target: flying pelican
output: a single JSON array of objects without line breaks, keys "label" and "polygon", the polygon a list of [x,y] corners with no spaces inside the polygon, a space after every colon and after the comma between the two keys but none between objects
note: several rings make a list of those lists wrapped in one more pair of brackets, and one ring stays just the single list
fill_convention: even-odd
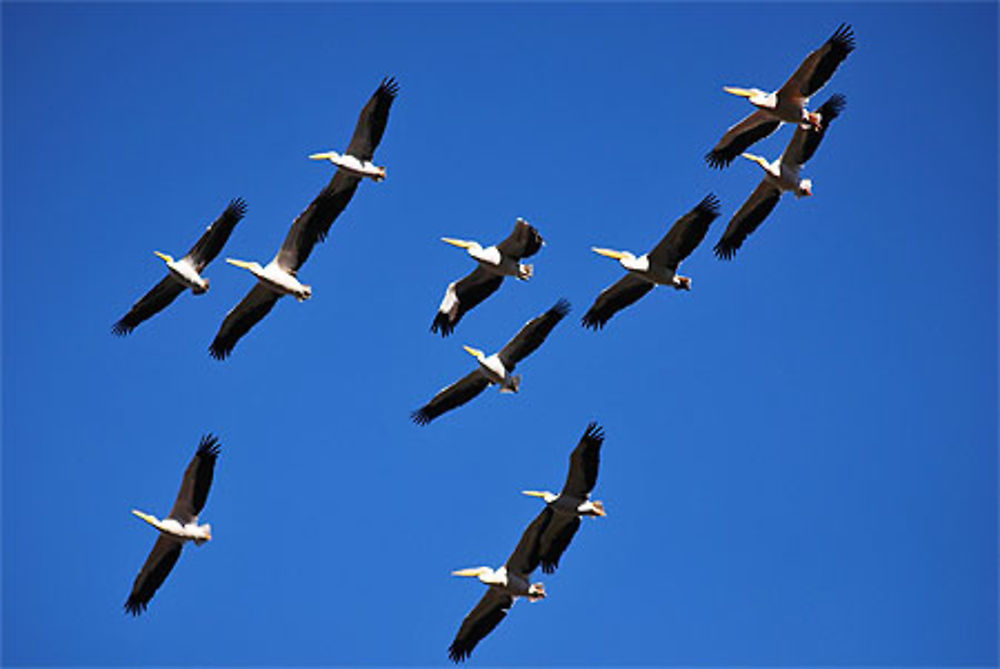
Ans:
[{"label": "flying pelican", "polygon": [[719,214],[719,201],[711,192],[689,212],[676,221],[663,239],[647,254],[637,257],[627,251],[617,251],[600,248],[592,248],[595,253],[618,260],[629,273],[617,282],[601,292],[582,320],[584,326],[593,329],[602,329],[614,314],[637,301],[657,285],[669,285],[678,290],[690,290],[691,278],[677,274],[678,266],[702,241],[711,223]]},{"label": "flying pelican", "polygon": [[530,573],[536,569],[540,561],[539,540],[549,519],[540,515],[527,527],[514,551],[503,566],[496,570],[486,566],[458,570],[451,573],[457,576],[476,577],[489,588],[478,603],[464,619],[456,636],[449,648],[449,658],[457,663],[469,657],[476,645],[502,621],[518,597],[527,597],[532,603],[546,596],[544,584],[530,582]]},{"label": "flying pelican", "polygon": [[212,481],[215,463],[219,452],[218,439],[210,433],[202,437],[196,453],[186,469],[179,493],[169,515],[163,520],[134,509],[133,514],[157,528],[160,534],[151,552],[135,580],[132,590],[125,604],[126,611],[136,616],[146,609],[150,600],[169,574],[179,557],[184,543],[189,540],[198,545],[212,538],[210,524],[198,525],[198,517],[205,504]]},{"label": "flying pelican", "polygon": [[210,281],[199,274],[218,254],[229,238],[236,225],[246,214],[246,202],[238,198],[231,201],[219,218],[211,224],[187,254],[178,260],[167,254],[155,250],[155,255],[164,260],[169,271],[168,275],[132,306],[129,312],[112,326],[112,333],[121,336],[129,334],[141,323],[165,308],[188,287],[196,295],[208,292]]},{"label": "flying pelican", "polygon": [[730,260],[749,235],[756,230],[775,207],[784,192],[791,191],[798,197],[813,195],[811,179],[800,179],[800,168],[811,158],[822,140],[829,125],[841,112],[846,104],[844,96],[835,93],[817,111],[823,115],[825,122],[819,130],[806,125],[797,127],[788,145],[780,158],[772,162],[754,154],[743,153],[744,157],[760,165],[765,170],[765,176],[747,200],[733,217],[721,238],[714,248],[717,258]]},{"label": "flying pelican", "polygon": [[779,90],[770,93],[754,88],[724,87],[726,92],[746,98],[758,109],[730,128],[719,142],[705,157],[710,167],[721,168],[727,166],[738,156],[757,141],[769,135],[777,129],[781,122],[809,125],[818,130],[830,119],[824,119],[821,111],[809,112],[806,107],[810,98],[825,85],[840,64],[855,48],[854,36],[850,25],[841,24],[832,36],[821,46],[810,54]]},{"label": "flying pelican", "polygon": [[463,378],[438,392],[430,402],[411,414],[413,421],[420,425],[425,425],[438,416],[466,403],[479,394],[491,384],[498,384],[500,393],[517,393],[520,387],[521,375],[511,375],[517,363],[527,357],[539,347],[562,318],[569,312],[570,304],[564,299],[560,299],[552,308],[528,322],[498,353],[486,357],[483,351],[465,345],[463,350],[476,357],[479,367]]},{"label": "flying pelican", "polygon": [[466,249],[469,255],[478,262],[477,268],[461,280],[449,284],[438,311],[431,325],[431,333],[440,331],[443,338],[449,335],[465,313],[475,307],[499,288],[505,276],[513,276],[525,281],[533,277],[533,265],[518,263],[521,259],[534,255],[545,242],[537,230],[522,218],[517,218],[512,234],[500,244],[484,248],[477,242],[442,237],[444,242]]},{"label": "flying pelican", "polygon": [[603,430],[593,421],[587,427],[581,439],[571,454],[569,471],[561,493],[557,494],[547,491],[523,491],[523,494],[544,499],[546,506],[535,522],[543,521],[544,529],[539,540],[539,555],[543,572],[552,574],[558,566],[560,557],[566,549],[580,526],[582,516],[606,516],[603,502],[598,500],[590,501],[590,493],[596,484],[600,457],[600,451],[604,438]]},{"label": "flying pelican", "polygon": [[[278,254],[264,267],[255,262],[227,259],[229,263],[249,270],[258,278],[258,282],[237,306],[228,313],[209,349],[210,355],[219,360],[227,358],[241,337],[269,313],[279,298],[287,294],[303,301],[311,297],[311,287],[303,284],[297,279],[297,272],[309,257],[315,244],[325,238],[333,222],[349,203],[363,175],[375,178],[368,166],[386,126],[390,106],[398,91],[397,83],[391,78],[383,81],[362,111],[352,139],[344,156],[329,159],[339,166],[331,181],[293,223]],[[328,157],[327,154],[313,154],[317,156]]]}]

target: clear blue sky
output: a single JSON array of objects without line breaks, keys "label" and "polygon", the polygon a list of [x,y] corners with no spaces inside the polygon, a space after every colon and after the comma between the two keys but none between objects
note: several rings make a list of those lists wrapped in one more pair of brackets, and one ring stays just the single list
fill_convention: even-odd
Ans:
[{"label": "clear blue sky", "polygon": [[[453,568],[502,564],[540,505],[518,491],[561,486],[569,452],[590,420],[602,422],[607,434],[596,497],[607,502],[609,517],[585,522],[541,603],[521,602],[471,658],[477,664],[812,665],[993,665],[997,660],[997,12],[996,4],[479,5],[3,4],[3,659],[6,664],[438,664],[483,586],[448,575]],[[402,86],[376,161],[389,167],[385,183],[366,182],[299,275],[315,292],[307,304],[285,300],[219,364],[206,351],[223,317],[253,284],[248,272],[215,261],[208,295],[186,295],[124,340],[108,329],[165,271],[153,250],[182,255],[231,198],[242,195],[250,206],[223,255],[270,260],[292,221],[331,176],[331,167],[305,159],[313,151],[345,148],[361,106],[387,74]],[[701,157],[750,106],[720,90],[725,85],[775,87],[843,21],[853,24],[859,46],[816,100],[841,91],[849,104],[807,169],[816,196],[798,201],[788,196],[730,264],[715,260],[710,248],[761,175],[747,160],[718,173]],[[583,312],[622,269],[588,250],[595,245],[646,252],[673,220],[712,191],[724,212],[682,270],[694,278],[690,294],[659,288],[596,334],[578,325]],[[203,518],[214,526],[213,542],[188,549],[144,616],[133,620],[121,608],[155,536],[129,509],[166,514],[201,433],[219,434],[223,450]],[[509,282],[444,340],[427,332],[446,285],[473,267],[442,235],[499,242],[521,215],[548,239],[529,284]],[[423,429],[408,414],[475,364],[461,344],[493,350],[562,295],[575,309],[525,365],[521,395],[486,394]],[[754,148],[778,156],[792,132],[787,127]]]}]

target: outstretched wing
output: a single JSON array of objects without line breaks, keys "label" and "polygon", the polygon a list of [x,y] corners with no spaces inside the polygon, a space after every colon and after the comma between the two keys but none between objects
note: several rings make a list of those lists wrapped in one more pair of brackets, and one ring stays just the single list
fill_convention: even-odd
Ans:
[{"label": "outstretched wing", "polygon": [[217,256],[228,240],[237,223],[245,216],[247,208],[245,201],[241,197],[232,200],[224,211],[208,228],[187,254],[195,269],[199,273]]},{"label": "outstretched wing", "polygon": [[518,218],[513,231],[505,240],[495,247],[505,256],[519,260],[534,255],[544,245],[544,240],[536,228],[523,219]]},{"label": "outstretched wing", "polygon": [[228,313],[209,349],[210,355],[217,360],[223,360],[229,356],[237,343],[254,325],[265,317],[274,306],[281,295],[259,281],[248,293],[239,304]]},{"label": "outstretched wing", "polygon": [[145,610],[156,591],[162,585],[180,556],[183,543],[180,539],[164,534],[160,534],[152,550],[140,571],[134,582],[132,590],[125,604],[125,610],[136,617]]},{"label": "outstretched wing", "polygon": [[569,461],[569,470],[561,494],[577,498],[585,499],[596,485],[600,459],[600,450],[604,440],[603,430],[596,422],[591,422],[587,427],[583,435],[571,454]]},{"label": "outstretched wing", "polygon": [[820,47],[809,54],[799,67],[778,92],[779,97],[792,98],[808,98],[815,94],[826,84],[840,64],[855,48],[854,36],[850,26],[845,23],[840,25],[832,36]]},{"label": "outstretched wing", "polygon": [[497,588],[490,587],[475,607],[465,618],[454,640],[449,648],[449,658],[454,662],[458,663],[469,657],[476,645],[494,629],[503,620],[515,601],[513,596]]},{"label": "outstretched wing", "polygon": [[714,248],[715,253],[718,258],[726,260],[731,259],[749,235],[753,233],[766,218],[776,205],[781,197],[781,190],[769,183],[767,179],[763,179],[747,200],[734,216],[723,235]]},{"label": "outstretched wing", "polygon": [[790,167],[795,171],[811,159],[825,135],[830,123],[840,115],[846,105],[846,99],[843,95],[834,94],[815,112],[821,115],[820,129],[801,125],[797,127],[781,158],[781,163]]},{"label": "outstretched wing", "polygon": [[548,513],[552,515],[552,519],[546,528],[540,539],[539,553],[542,571],[546,573],[552,573],[558,568],[561,557],[571,542],[581,524],[580,516],[555,513],[548,506],[542,513]]},{"label": "outstretched wing", "polygon": [[609,320],[619,311],[636,302],[654,288],[654,284],[629,272],[621,279],[601,292],[591,307],[582,318],[582,326],[593,329],[602,329]]},{"label": "outstretched wing", "polygon": [[383,80],[360,114],[354,133],[345,153],[364,161],[371,161],[374,156],[374,152],[380,142],[387,124],[390,108],[398,92],[398,85],[392,77]]},{"label": "outstretched wing", "polygon": [[667,267],[675,271],[681,262],[692,253],[705,237],[711,223],[719,214],[719,201],[714,194],[710,193],[689,212],[677,220],[666,235],[652,250],[647,256],[653,263]]},{"label": "outstretched wing", "polygon": [[218,438],[211,434],[202,435],[197,452],[190,462],[185,472],[180,489],[172,509],[168,517],[173,518],[184,524],[196,522],[197,518],[204,506],[213,478],[215,465],[219,452]]},{"label": "outstretched wing", "polygon": [[503,277],[487,271],[478,265],[471,273],[459,281],[450,283],[436,315],[431,326],[431,333],[440,331],[443,338],[452,333],[455,327],[464,314],[482,302],[499,288],[503,281]]},{"label": "outstretched wing", "polygon": [[129,334],[141,323],[165,308],[181,294],[187,288],[169,274],[133,305],[129,312],[112,326],[112,333],[119,336],[123,336]]},{"label": "outstretched wing", "polygon": [[541,315],[531,320],[500,350],[498,357],[508,372],[513,370],[516,364],[534,352],[545,340],[554,328],[568,313],[570,309],[569,301],[561,298],[554,306]]},{"label": "outstretched wing", "polygon": [[729,128],[717,145],[704,157],[710,167],[719,168],[727,167],[731,162],[753,144],[773,133],[782,122],[772,115],[761,110],[756,110],[735,125]]},{"label": "outstretched wing", "polygon": [[508,574],[513,573],[528,577],[538,566],[540,559],[540,538],[551,520],[551,514],[546,514],[547,506],[529,525],[523,533],[515,549],[505,563]]},{"label": "outstretched wing", "polygon": [[327,185],[308,206],[294,221],[285,238],[276,258],[280,267],[294,275],[307,260],[317,242],[321,242],[325,239],[334,221],[350,202],[360,182],[360,177],[354,176],[342,170],[337,170]]},{"label": "outstretched wing", "polygon": [[442,414],[466,403],[479,394],[488,387],[490,381],[477,369],[467,375],[461,379],[438,392],[430,402],[411,414],[412,421],[420,425],[425,425]]}]

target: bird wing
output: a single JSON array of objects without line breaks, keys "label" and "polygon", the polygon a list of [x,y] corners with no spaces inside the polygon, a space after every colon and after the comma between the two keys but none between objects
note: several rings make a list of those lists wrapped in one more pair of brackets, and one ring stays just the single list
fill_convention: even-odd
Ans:
[{"label": "bird wing", "polygon": [[551,521],[541,536],[539,549],[541,566],[543,573],[553,573],[559,565],[559,561],[562,555],[568,547],[580,526],[581,521],[579,516],[555,513],[549,507],[543,512],[549,512],[553,516]]},{"label": "bird wing", "polygon": [[566,480],[562,489],[562,494],[578,498],[586,498],[596,485],[600,459],[600,450],[604,440],[603,430],[597,423],[591,422],[587,427],[583,435],[571,455],[569,461],[569,469]]},{"label": "bird wing", "polygon": [[479,394],[488,387],[490,381],[477,369],[461,379],[438,392],[430,402],[411,414],[412,421],[420,425],[425,425],[442,414],[466,403]]},{"label": "bird wing", "polygon": [[360,182],[360,177],[353,176],[342,170],[338,170],[327,185],[308,206],[294,221],[276,257],[279,266],[294,275],[307,260],[315,244],[325,239],[334,221],[350,202]]},{"label": "bird wing", "polygon": [[712,221],[718,217],[720,204],[715,195],[710,193],[690,211],[676,221],[666,235],[648,254],[649,260],[655,264],[669,268],[675,271],[679,265],[703,240]]},{"label": "bird wing", "polygon": [[541,536],[551,519],[551,514],[545,514],[549,510],[547,506],[529,525],[523,533],[517,545],[505,564],[508,574],[513,573],[527,577],[538,567],[540,560],[539,546]]},{"label": "bird wing", "polygon": [[554,328],[568,313],[570,309],[570,303],[564,299],[560,299],[554,306],[541,315],[531,320],[500,350],[498,357],[508,372],[513,370],[516,364],[534,352],[545,340]]},{"label": "bird wing", "polygon": [[392,77],[383,80],[369,101],[361,112],[352,138],[347,148],[346,153],[364,161],[371,161],[374,156],[374,152],[381,140],[387,123],[391,105],[398,92],[398,85]]},{"label": "bird wing", "polygon": [[163,583],[179,558],[183,544],[181,540],[175,537],[161,533],[134,582],[132,590],[125,604],[125,610],[136,617],[147,608],[149,602],[157,590]]},{"label": "bird wing", "polygon": [[223,360],[229,356],[237,343],[255,324],[265,317],[274,306],[281,295],[259,281],[238,304],[227,315],[210,347],[210,355],[217,360]]},{"label": "bird wing", "polygon": [[734,126],[730,127],[718,143],[705,157],[706,162],[713,168],[722,168],[727,166],[737,157],[753,144],[773,133],[782,122],[763,110],[756,110]]},{"label": "bird wing", "polygon": [[826,84],[840,64],[855,48],[854,36],[851,27],[847,24],[841,24],[830,38],[821,46],[808,55],[795,72],[778,91],[778,96],[786,98],[809,98],[817,92]]},{"label": "bird wing", "polygon": [[820,107],[816,111],[821,117],[820,129],[816,129],[811,126],[798,125],[793,136],[781,157],[781,163],[791,169],[796,170],[810,160],[821,142],[830,123],[840,115],[846,105],[846,98],[842,95],[836,94],[831,97]]},{"label": "bird wing", "polygon": [[637,301],[654,288],[654,284],[629,272],[621,279],[601,292],[591,307],[582,318],[582,323],[585,327],[593,329],[602,329],[614,314]]},{"label": "bird wing", "polygon": [[498,588],[490,587],[470,613],[465,618],[454,640],[449,648],[449,658],[456,663],[468,658],[477,644],[493,630],[504,618],[513,605],[515,600],[514,596]]},{"label": "bird wing", "polygon": [[537,229],[522,219],[518,219],[511,234],[496,247],[504,256],[519,259],[532,256],[542,247],[544,240]]},{"label": "bird wing", "polygon": [[486,271],[482,266],[477,265],[476,269],[459,281],[450,283],[446,290],[446,294],[431,325],[431,332],[440,332],[444,338],[452,333],[455,327],[464,314],[482,302],[499,288],[503,281],[503,276]]},{"label": "bird wing", "polygon": [[132,306],[128,313],[112,326],[112,333],[119,336],[123,336],[129,334],[141,323],[154,315],[166,307],[187,288],[169,274],[157,284]]},{"label": "bird wing", "polygon": [[234,228],[246,214],[247,206],[243,198],[236,198],[231,201],[224,211],[208,228],[187,254],[197,272],[201,272],[219,253],[228,240]]},{"label": "bird wing", "polygon": [[168,517],[176,519],[182,524],[196,522],[197,518],[204,506],[213,478],[214,468],[219,452],[218,438],[211,434],[202,435],[196,454],[190,462],[185,472],[180,489],[172,509]]},{"label": "bird wing", "polygon": [[754,232],[774,208],[780,199],[781,191],[765,178],[761,182],[734,216],[723,235],[714,248],[716,256],[725,260],[731,259],[749,235]]}]

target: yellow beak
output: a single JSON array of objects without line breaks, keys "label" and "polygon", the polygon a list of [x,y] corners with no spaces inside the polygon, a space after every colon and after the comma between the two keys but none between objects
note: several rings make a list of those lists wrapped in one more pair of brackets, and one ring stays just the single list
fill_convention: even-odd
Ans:
[{"label": "yellow beak", "polygon": [[735,87],[730,87],[729,86],[722,88],[725,92],[742,97],[746,97],[748,98],[754,96],[754,91],[747,89]]},{"label": "yellow beak", "polygon": [[741,156],[764,167],[767,167],[767,161],[763,157],[748,153],[742,153]]},{"label": "yellow beak", "polygon": [[480,568],[467,568],[451,572],[455,576],[460,576],[473,577],[478,576],[480,572]]},{"label": "yellow beak", "polygon": [[618,260],[621,260],[625,255],[623,252],[614,250],[594,247],[592,247],[592,251],[600,255]]},{"label": "yellow beak", "polygon": [[446,243],[447,243],[457,247],[467,249],[472,246],[472,242],[458,239],[444,237],[440,239]]},{"label": "yellow beak", "polygon": [[134,509],[130,512],[136,516],[150,524],[156,527],[156,523],[157,519],[153,516]]},{"label": "yellow beak", "polygon": [[173,263],[174,261],[173,257],[167,254],[158,251],[154,251],[154,254],[166,262]]},{"label": "yellow beak", "polygon": [[246,261],[239,260],[230,258],[226,258],[226,262],[230,264],[241,268],[248,269],[250,268],[250,263]]},{"label": "yellow beak", "polygon": [[485,357],[485,354],[480,350],[463,344],[463,349],[468,353],[473,356],[478,358],[481,357]]},{"label": "yellow beak", "polygon": [[316,160],[331,160],[340,156],[334,152],[322,152],[320,153],[315,153],[308,156],[309,159]]},{"label": "yellow beak", "polygon": [[522,494],[529,496],[535,497],[544,498],[545,494],[540,491],[527,490],[522,492]]}]

